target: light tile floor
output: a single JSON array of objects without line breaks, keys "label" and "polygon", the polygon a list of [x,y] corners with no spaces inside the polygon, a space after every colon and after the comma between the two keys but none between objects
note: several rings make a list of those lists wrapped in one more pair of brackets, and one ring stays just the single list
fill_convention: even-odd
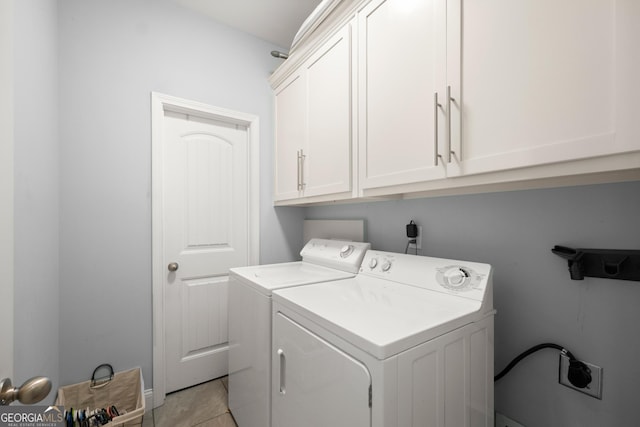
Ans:
[{"label": "light tile floor", "polygon": [[154,409],[144,415],[142,427],[237,427],[228,409],[227,390],[228,386],[227,377],[215,380],[167,395],[163,406]]}]

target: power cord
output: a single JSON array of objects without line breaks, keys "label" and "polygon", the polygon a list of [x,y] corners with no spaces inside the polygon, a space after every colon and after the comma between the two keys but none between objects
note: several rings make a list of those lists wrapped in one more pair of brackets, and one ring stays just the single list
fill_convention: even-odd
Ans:
[{"label": "power cord", "polygon": [[530,348],[513,359],[499,374],[494,377],[494,382],[498,381],[508,373],[522,360],[528,356],[540,350],[547,348],[551,348],[559,350],[569,358],[569,364],[568,379],[571,384],[578,388],[584,388],[588,386],[592,380],[590,368],[587,365],[575,358],[571,352],[563,347],[553,343],[543,343]]},{"label": "power cord", "polygon": [[415,255],[417,255],[417,243],[416,239],[412,239],[408,240],[405,250],[405,254],[408,254],[408,251],[410,244],[415,244]]},{"label": "power cord", "polygon": [[418,248],[417,247],[417,242],[416,238],[418,234],[418,230],[417,225],[414,221],[415,220],[411,220],[409,224],[406,225],[406,232],[407,236],[409,239],[407,243],[407,245],[405,249],[405,255],[406,253],[407,255],[410,244],[414,244],[415,246],[415,255],[417,255]]}]

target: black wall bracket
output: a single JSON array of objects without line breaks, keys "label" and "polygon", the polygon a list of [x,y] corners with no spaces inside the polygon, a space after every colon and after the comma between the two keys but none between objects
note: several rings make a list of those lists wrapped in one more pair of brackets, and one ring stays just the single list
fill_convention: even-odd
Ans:
[{"label": "black wall bracket", "polygon": [[551,251],[555,254],[567,260],[571,278],[573,280],[582,280],[586,277],[593,277],[623,280],[640,281],[640,250],[620,250],[598,249],[575,249],[556,245]]}]

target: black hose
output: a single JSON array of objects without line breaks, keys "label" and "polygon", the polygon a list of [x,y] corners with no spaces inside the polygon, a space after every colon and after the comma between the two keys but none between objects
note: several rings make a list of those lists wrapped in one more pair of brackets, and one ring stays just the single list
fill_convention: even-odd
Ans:
[{"label": "black hose", "polygon": [[494,377],[494,382],[499,380],[504,376],[517,364],[526,357],[540,350],[547,348],[551,348],[559,350],[565,353],[570,360],[571,361],[575,360],[575,357],[567,350],[563,347],[553,343],[544,343],[532,347],[519,355],[510,362],[499,374]]}]

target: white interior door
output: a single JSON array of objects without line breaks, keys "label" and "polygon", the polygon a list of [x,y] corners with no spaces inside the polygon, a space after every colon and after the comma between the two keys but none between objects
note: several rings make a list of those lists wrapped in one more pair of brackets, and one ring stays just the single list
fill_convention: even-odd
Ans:
[{"label": "white interior door", "polygon": [[163,223],[165,278],[165,327],[166,393],[228,374],[227,292],[229,268],[246,265],[249,261],[249,230],[248,129],[242,126],[173,112],[164,112]]},{"label": "white interior door", "polygon": [[12,60],[13,30],[13,2],[4,1],[0,3],[0,93],[4,93],[0,100],[0,201],[0,266],[0,312],[0,366],[0,379],[13,377],[13,238],[13,172],[13,81],[12,76],[13,64]]}]

